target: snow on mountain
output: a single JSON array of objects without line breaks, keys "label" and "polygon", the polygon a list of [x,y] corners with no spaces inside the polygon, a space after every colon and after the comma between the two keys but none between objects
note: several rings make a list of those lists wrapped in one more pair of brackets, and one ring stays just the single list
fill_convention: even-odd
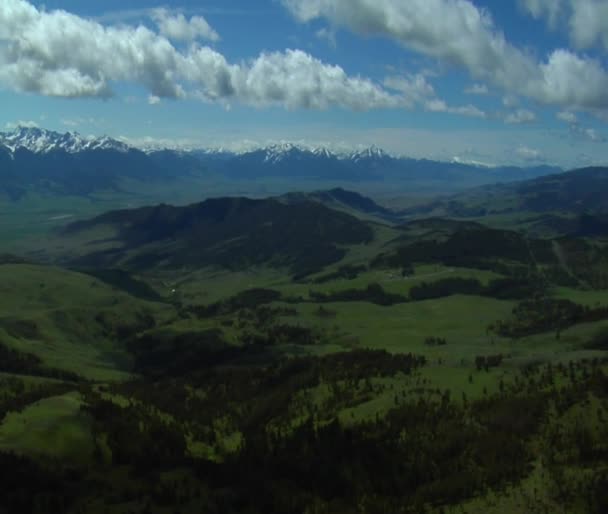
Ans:
[{"label": "snow on mountain", "polygon": [[24,148],[32,152],[39,154],[43,154],[58,150],[62,150],[68,153],[77,153],[89,150],[113,150],[121,152],[126,152],[130,150],[130,146],[106,136],[98,138],[83,137],[75,132],[60,133],[39,128],[19,127],[15,131],[8,133],[0,133],[0,144],[6,147],[13,153],[20,148]]},{"label": "snow on mountain", "polygon": [[356,151],[347,156],[348,159],[353,161],[357,163],[361,161],[370,160],[381,160],[392,159],[393,157],[379,147],[372,145],[371,147],[361,150]]},{"label": "snow on mountain", "polygon": [[[381,160],[394,158],[383,150],[375,146],[363,149],[336,150],[328,146],[316,146],[299,143],[282,142],[268,145],[240,152],[232,152],[233,155],[246,156],[255,156],[261,159],[263,163],[274,165],[279,164],[287,160],[299,160],[311,158],[320,159],[325,159],[329,161],[352,161],[356,163],[361,161],[370,160]],[[201,152],[212,153],[211,150],[201,150]],[[221,153],[227,153],[225,150]]]}]

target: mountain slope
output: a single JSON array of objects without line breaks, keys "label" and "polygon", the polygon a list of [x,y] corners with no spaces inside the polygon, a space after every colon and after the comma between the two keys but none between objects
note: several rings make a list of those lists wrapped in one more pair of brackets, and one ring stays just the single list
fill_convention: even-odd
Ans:
[{"label": "mountain slope", "polygon": [[456,190],[477,185],[528,179],[561,171],[559,168],[543,166],[529,168],[503,167],[494,168],[455,162],[442,162],[424,159],[415,159],[390,155],[375,146],[359,151],[337,153],[322,147],[314,148],[287,143],[255,149],[240,154],[199,152],[192,153],[211,169],[231,179],[250,180],[262,177],[270,178],[338,180],[353,182],[369,181],[416,182],[439,185],[448,190]]},{"label": "mountain slope", "polygon": [[30,193],[88,196],[103,191],[124,191],[138,195],[138,186],[125,187],[125,181],[133,180],[141,182],[182,180],[184,190],[193,186],[192,178],[212,175],[228,181],[247,181],[264,179],[329,181],[334,183],[377,182],[407,185],[409,191],[455,191],[483,184],[514,181],[548,174],[558,169],[548,167],[526,168],[493,168],[454,162],[441,162],[393,156],[376,147],[347,152],[335,152],[325,147],[310,147],[288,143],[273,145],[238,154],[225,151],[152,149],[143,151],[109,137],[87,138],[73,132],[63,134],[38,128],[20,128],[11,133],[0,133],[0,195],[15,201]]},{"label": "mountain slope", "polygon": [[556,235],[565,234],[581,236],[608,235],[608,176],[608,168],[594,167],[571,171],[511,184],[500,184],[482,187],[440,199],[399,212],[404,217],[424,217],[435,216],[479,219],[484,217],[511,218],[516,214],[517,220],[510,221],[522,225],[532,231]]},{"label": "mountain slope", "polygon": [[119,191],[125,179],[144,181],[168,180],[205,170],[199,160],[174,152],[149,154],[107,137],[88,139],[74,133],[60,133],[34,128],[21,128],[12,133],[0,133],[0,192],[12,200],[18,200],[28,193],[39,192],[46,194],[86,196],[101,191]]},{"label": "mountain slope", "polygon": [[359,193],[339,188],[334,189],[309,193],[289,193],[280,197],[281,201],[291,204],[312,201],[320,203],[330,208],[344,211],[361,217],[372,218],[378,218],[390,222],[395,222],[399,221],[399,216],[394,212],[376,203],[374,200]]},{"label": "mountain slope", "polygon": [[[346,253],[345,246],[368,243],[373,237],[373,230],[364,222],[352,216],[310,201],[287,205],[275,199],[257,200],[242,198],[219,198],[184,207],[162,205],[131,210],[113,211],[91,220],[72,224],[65,229],[62,237],[87,243],[86,254],[74,259],[76,266],[109,267],[122,266],[128,269],[162,268],[167,269],[215,266],[231,269],[241,269],[253,265],[268,265],[276,267],[288,267],[294,275],[310,273],[341,259]],[[106,235],[99,241],[99,235],[102,231]]]},{"label": "mountain slope", "polygon": [[17,351],[35,355],[46,367],[65,371],[97,380],[127,378],[130,371],[129,357],[120,341],[125,338],[154,326],[156,322],[173,316],[175,310],[169,305],[141,300],[88,275],[50,266],[8,263],[0,265],[0,344]]}]

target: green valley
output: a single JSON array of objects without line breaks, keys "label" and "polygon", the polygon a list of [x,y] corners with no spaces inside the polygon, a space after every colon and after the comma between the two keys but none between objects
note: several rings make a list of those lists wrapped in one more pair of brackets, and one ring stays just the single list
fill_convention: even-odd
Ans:
[{"label": "green valley", "polygon": [[403,221],[362,197],[334,192],[312,198],[300,195],[258,200],[226,197],[184,207],[159,206],[111,212],[46,233],[45,252],[3,257],[0,269],[0,466],[14,471],[3,485],[0,506],[24,512],[122,513],[209,512],[316,512],[543,512],[564,507],[569,512],[600,512],[606,504],[603,485],[608,478],[604,449],[608,411],[608,281],[608,253],[601,237],[539,238],[516,230],[469,221],[438,218]]}]

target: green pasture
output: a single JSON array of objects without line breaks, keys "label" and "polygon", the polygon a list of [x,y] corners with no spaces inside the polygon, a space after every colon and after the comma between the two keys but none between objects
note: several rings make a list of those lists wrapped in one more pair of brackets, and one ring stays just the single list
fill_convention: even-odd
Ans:
[{"label": "green pasture", "polygon": [[46,366],[73,372],[93,380],[119,380],[128,378],[129,356],[117,342],[111,332],[114,327],[136,325],[143,316],[151,316],[160,324],[174,314],[171,306],[141,301],[112,288],[89,276],[64,270],[59,268],[28,265],[0,265],[0,340],[20,351],[37,355]]},{"label": "green pasture", "polygon": [[93,455],[94,443],[90,429],[90,422],[87,416],[80,411],[82,400],[79,394],[75,392],[41,400],[27,407],[21,412],[8,414],[4,421],[0,426],[0,451],[12,451],[17,453],[34,457],[51,458],[60,458],[77,463],[87,463]]}]

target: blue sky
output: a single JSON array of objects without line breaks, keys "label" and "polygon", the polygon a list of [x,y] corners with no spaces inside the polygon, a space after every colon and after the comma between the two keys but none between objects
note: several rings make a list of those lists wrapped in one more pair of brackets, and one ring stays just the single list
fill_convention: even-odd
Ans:
[{"label": "blue sky", "polygon": [[50,129],[126,138],[137,144],[152,142],[180,145],[243,147],[284,140],[343,147],[377,145],[397,154],[446,160],[456,159],[492,164],[559,164],[567,168],[608,162],[608,1],[602,0],[254,0],[194,1],[102,0],[1,0],[0,9],[0,127],[8,130],[20,124],[35,124]]}]

